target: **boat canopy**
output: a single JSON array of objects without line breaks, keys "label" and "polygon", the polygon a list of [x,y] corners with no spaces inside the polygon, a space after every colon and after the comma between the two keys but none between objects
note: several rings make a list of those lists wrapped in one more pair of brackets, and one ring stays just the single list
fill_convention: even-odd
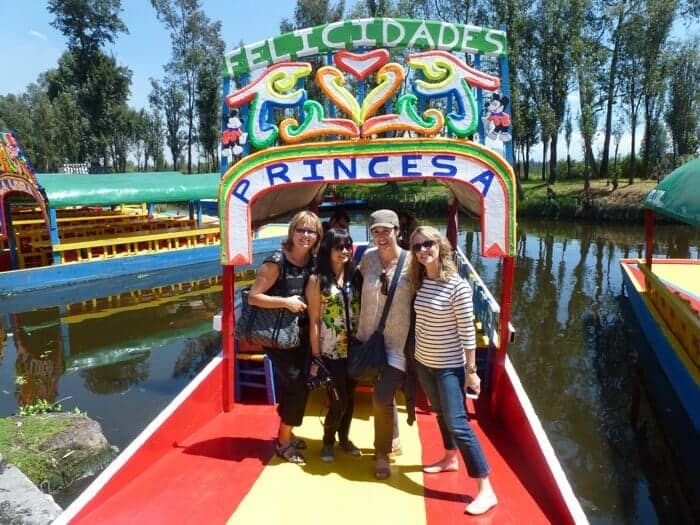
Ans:
[{"label": "boat canopy", "polygon": [[64,174],[60,173],[36,174],[40,185],[44,188],[49,208],[62,208],[72,206],[109,205],[151,203],[184,202],[216,198],[220,179],[220,173],[194,174],[188,175],[177,172],[136,172],[134,173],[106,174]]},{"label": "boat canopy", "polygon": [[678,167],[663,179],[654,190],[648,193],[643,202],[646,208],[700,228],[700,158],[696,158]]},{"label": "boat canopy", "polygon": [[516,182],[512,167],[511,119],[506,110],[508,99],[507,39],[505,31],[446,22],[385,18],[365,18],[312,27],[237,48],[225,55],[222,145],[222,179],[218,199],[221,230],[221,260],[224,265],[248,264],[252,259],[251,234],[253,223],[320,203],[326,185],[433,180],[446,185],[464,210],[481,217],[482,254],[492,257],[512,257],[515,253]]}]

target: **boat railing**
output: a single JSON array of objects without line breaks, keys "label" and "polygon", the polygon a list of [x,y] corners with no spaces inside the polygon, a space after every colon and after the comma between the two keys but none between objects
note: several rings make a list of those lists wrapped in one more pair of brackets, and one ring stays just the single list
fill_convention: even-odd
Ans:
[{"label": "boat railing", "polygon": [[218,226],[213,228],[177,229],[149,234],[144,234],[140,232],[119,234],[113,237],[104,237],[92,240],[83,240],[54,245],[50,248],[59,257],[58,263],[71,262],[81,262],[98,258],[108,258],[141,254],[145,252],[154,252],[206,245],[214,245],[219,242],[220,232]]},{"label": "boat railing", "polygon": [[669,290],[658,276],[654,274],[642,260],[638,260],[638,266],[645,278],[646,290],[647,295],[662,318],[678,341],[688,359],[700,370],[700,319],[688,300]]},{"label": "boat railing", "polygon": [[[455,257],[460,275],[466,279],[472,287],[474,315],[477,332],[477,368],[486,372],[481,375],[483,388],[490,388],[491,369],[494,353],[500,349],[499,330],[500,306],[469,260],[459,248],[455,251]],[[513,341],[515,337],[515,330],[509,322],[508,326],[509,342]]]}]

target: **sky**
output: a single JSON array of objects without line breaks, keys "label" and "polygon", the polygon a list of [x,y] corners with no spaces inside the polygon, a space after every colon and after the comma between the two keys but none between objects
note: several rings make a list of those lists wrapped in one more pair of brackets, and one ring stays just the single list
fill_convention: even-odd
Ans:
[{"label": "sky", "polygon": [[[57,60],[66,48],[66,38],[51,26],[52,15],[48,12],[46,0],[0,0],[0,20],[4,21],[0,36],[0,47],[4,49],[0,75],[0,95],[24,93],[29,84],[36,81],[41,73],[57,65]],[[129,34],[120,34],[115,45],[106,50],[115,56],[120,64],[132,70],[130,106],[136,109],[146,107],[151,78],[161,79],[163,75],[163,67],[171,58],[170,38],[163,24],[157,20],[154,10],[148,0],[122,0],[122,19],[129,30]],[[201,0],[201,4],[209,20],[221,20],[223,37],[227,51],[234,49],[240,42],[253,43],[278,34],[280,21],[284,18],[293,18],[295,0]],[[582,158],[580,134],[574,133],[571,149],[572,158]],[[631,142],[628,132],[623,138],[620,145],[621,154],[629,153]],[[559,140],[559,158],[565,158],[566,152],[564,140]],[[541,160],[541,149],[535,148],[532,153],[532,160]],[[577,109],[578,103],[573,94],[569,102]],[[356,2],[349,0],[346,4],[346,11]]]},{"label": "sky", "polygon": [[[51,26],[52,16],[47,9],[47,2],[43,0],[0,0],[0,19],[4,22],[0,37],[0,47],[4,49],[0,79],[0,95],[24,92],[29,84],[36,81],[39,75],[48,69],[56,66],[58,59],[66,48],[66,38]],[[132,94],[128,104],[137,109],[145,107],[150,89],[150,78],[162,78],[164,66],[170,59],[171,55],[169,34],[162,23],[157,20],[155,11],[148,0],[122,0],[122,19],[129,30],[129,34],[120,34],[115,45],[106,50],[114,54],[120,64],[132,70]],[[284,18],[292,18],[295,4],[294,0],[201,0],[202,7],[210,20],[222,20],[222,35],[228,50],[235,48],[241,40],[246,43],[256,42],[279,33],[279,23]]]}]

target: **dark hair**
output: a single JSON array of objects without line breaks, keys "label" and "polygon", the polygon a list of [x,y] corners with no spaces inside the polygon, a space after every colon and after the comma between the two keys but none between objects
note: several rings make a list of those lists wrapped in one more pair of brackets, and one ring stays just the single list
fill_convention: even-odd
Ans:
[{"label": "dark hair", "polygon": [[348,214],[344,209],[340,208],[337,208],[330,218],[331,221],[335,221],[344,220],[350,222],[350,218]]},{"label": "dark hair", "polygon": [[[327,294],[331,286],[336,283],[336,278],[331,266],[331,250],[347,243],[352,244],[353,241],[348,231],[342,228],[330,228],[326,233],[321,241],[318,253],[317,266],[320,288],[321,292]],[[344,287],[349,284],[355,272],[355,265],[351,257],[345,265],[344,272]]]}]

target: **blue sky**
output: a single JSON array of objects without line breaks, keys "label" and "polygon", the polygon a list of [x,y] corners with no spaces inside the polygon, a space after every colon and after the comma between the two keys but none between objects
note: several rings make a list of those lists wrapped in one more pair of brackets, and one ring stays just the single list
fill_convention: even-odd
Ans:
[{"label": "blue sky", "polygon": [[[50,25],[52,18],[43,0],[0,0],[0,18],[3,22],[0,34],[0,46],[3,50],[2,71],[0,78],[0,95],[24,92],[28,84],[36,81],[40,73],[56,66],[58,59],[66,48],[66,38]],[[170,38],[165,28],[156,18],[155,12],[148,0],[122,0],[122,19],[129,30],[129,34],[121,34],[116,44],[111,50],[121,65],[129,67],[133,71],[130,105],[138,109],[146,105],[150,86],[149,78],[161,78],[163,74],[163,65],[170,60]],[[290,0],[201,0],[202,7],[210,20],[222,20],[222,34],[228,50],[233,49],[241,41],[250,43],[278,34],[280,20],[293,17],[295,2]]]},{"label": "blue sky", "polygon": [[[49,24],[52,19],[44,0],[0,0],[0,19],[4,22],[0,31],[0,45],[4,51],[0,79],[0,95],[24,92],[29,84],[36,81],[40,73],[56,66],[58,59],[66,48],[66,38]],[[129,34],[120,34],[116,44],[110,50],[121,64],[133,70],[130,105],[137,109],[145,107],[150,89],[150,78],[163,78],[163,65],[170,60],[170,38],[164,26],[156,19],[155,12],[148,0],[122,0],[122,18],[129,30]],[[200,0],[209,20],[222,20],[222,33],[228,51],[238,46],[238,42],[251,43],[279,34],[279,22],[284,18],[292,18],[295,4],[295,0]],[[680,39],[699,32],[697,23],[688,28],[677,22],[673,34]],[[573,158],[581,159],[581,142],[579,133],[575,130],[571,151]],[[625,133],[620,146],[621,153],[630,151],[630,133]],[[574,92],[569,99],[575,113],[578,109],[578,103]],[[559,155],[565,155],[564,140],[559,140]],[[356,3],[352,0],[346,0],[346,11]],[[535,147],[534,158],[540,155]],[[638,141],[643,136],[639,128]]]}]

